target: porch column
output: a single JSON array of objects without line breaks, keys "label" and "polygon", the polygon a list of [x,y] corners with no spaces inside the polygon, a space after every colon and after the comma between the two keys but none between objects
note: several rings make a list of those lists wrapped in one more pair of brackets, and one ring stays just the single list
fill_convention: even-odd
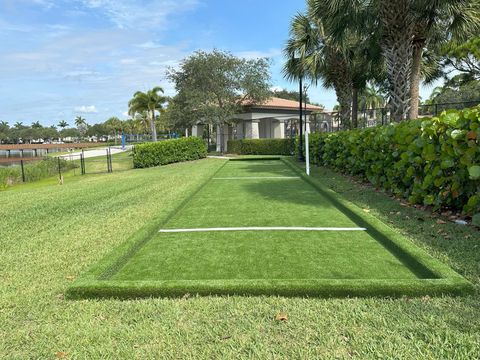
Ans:
[{"label": "porch column", "polygon": [[203,125],[193,125],[192,128],[192,136],[197,137],[203,137],[203,133],[204,129]]},{"label": "porch column", "polygon": [[223,129],[223,141],[224,139],[223,151],[226,152],[228,151],[228,141],[230,137],[230,126],[226,124],[224,124]]},{"label": "porch column", "polygon": [[247,139],[258,139],[259,137],[259,120],[254,120],[250,121],[245,121],[245,131],[244,138]]},{"label": "porch column", "polygon": [[254,139],[259,139],[259,120],[252,120],[251,125],[251,138]]},{"label": "porch column", "polygon": [[221,142],[222,138],[221,133],[221,128],[218,124],[216,127],[216,150],[217,152],[221,152]]},{"label": "porch column", "polygon": [[285,138],[285,125],[284,121],[279,120],[274,122],[274,127],[273,132],[274,138],[281,139]]}]

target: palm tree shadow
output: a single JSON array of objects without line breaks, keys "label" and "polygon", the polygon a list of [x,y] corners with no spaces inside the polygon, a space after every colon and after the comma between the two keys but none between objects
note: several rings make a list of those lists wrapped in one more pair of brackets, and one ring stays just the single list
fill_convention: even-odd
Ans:
[{"label": "palm tree shadow", "polygon": [[[251,182],[243,184],[242,187],[248,192],[253,193],[259,198],[285,202],[297,205],[305,205],[317,207],[321,207],[325,209],[336,209],[348,218],[359,227],[367,229],[367,233],[375,239],[414,273],[418,278],[425,279],[435,279],[439,277],[427,267],[421,263],[412,255],[405,251],[372,223],[346,206],[332,193],[324,189],[289,165],[287,168],[283,162],[283,167],[269,170],[269,176],[299,176],[301,179],[289,179],[281,180],[274,179],[267,181]],[[258,174],[262,165],[258,165],[245,168],[249,172]]]}]

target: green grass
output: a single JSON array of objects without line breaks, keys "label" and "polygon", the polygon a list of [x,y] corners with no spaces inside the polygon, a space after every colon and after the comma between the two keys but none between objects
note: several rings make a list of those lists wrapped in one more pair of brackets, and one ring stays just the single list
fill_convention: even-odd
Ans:
[{"label": "green grass", "polygon": [[[146,296],[181,296],[187,293],[216,294],[255,294],[299,296],[320,296],[429,295],[447,293],[465,293],[471,289],[469,284],[457,274],[406,241],[377,220],[369,219],[349,203],[342,203],[335,195],[301,177],[299,171],[280,160],[256,160],[248,161],[229,161],[192,195],[164,222],[141,233],[76,282],[68,292],[72,298],[112,296],[128,298]],[[358,228],[363,226],[368,231],[330,231],[326,232],[304,231],[261,232],[255,231],[192,233],[158,233],[159,228],[168,229],[235,227],[248,227],[252,226],[325,227]]]},{"label": "green grass", "polygon": [[[314,169],[315,178],[373,216],[385,222],[412,242],[468,278],[475,285],[475,294],[463,297],[379,298],[324,299],[314,298],[290,298],[271,296],[192,296],[179,299],[156,298],[122,301],[112,299],[72,301],[64,299],[64,294],[75,278],[159,217],[165,219],[180,204],[179,200],[209,178],[224,162],[209,159],[191,163],[175,164],[160,168],[75,177],[61,186],[41,182],[15,187],[0,194],[0,278],[0,359],[54,359],[57,353],[66,353],[66,358],[145,359],[255,358],[268,359],[290,358],[303,359],[373,359],[384,358],[407,359],[473,359],[478,357],[480,346],[480,238],[478,230],[449,222],[440,225],[428,212],[403,206],[383,193],[322,168]],[[287,313],[288,321],[278,322],[274,318],[280,312]]]}]

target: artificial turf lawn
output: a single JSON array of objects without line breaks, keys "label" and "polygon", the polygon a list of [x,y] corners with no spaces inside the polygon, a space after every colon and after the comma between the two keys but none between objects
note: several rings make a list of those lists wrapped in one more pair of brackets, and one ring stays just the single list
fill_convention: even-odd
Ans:
[{"label": "artificial turf lawn", "polygon": [[[367,221],[360,215],[318,188],[283,160],[229,161],[179,206],[164,222],[151,226],[77,282],[69,291],[71,297],[109,296],[126,297],[155,296],[178,296],[189,292],[205,294],[262,294],[323,296],[376,295],[412,295],[468,292],[471,286],[460,276],[403,240],[379,221]],[[190,233],[158,233],[159,228],[166,229],[244,227],[251,226],[316,227],[367,228],[367,231],[250,231]]]},{"label": "artificial turf lawn", "polygon": [[[146,224],[167,217],[185,196],[207,179],[222,164],[222,160],[205,159],[200,161],[109,174],[78,176],[67,179],[65,185],[38,183],[16,186],[0,193],[0,359],[55,359],[58,355],[68,359],[391,359],[476,359],[480,350],[480,237],[477,229],[448,221],[441,225],[430,212],[402,205],[384,193],[323,168],[312,168],[312,177],[339,193],[346,199],[388,224],[412,242],[469,279],[478,291],[474,294],[465,296],[333,299],[268,296],[187,296],[183,298],[152,298],[124,301],[113,299],[66,300],[64,295],[74,279],[140,231]],[[289,320],[280,322],[274,319],[279,312],[285,313]]]}]

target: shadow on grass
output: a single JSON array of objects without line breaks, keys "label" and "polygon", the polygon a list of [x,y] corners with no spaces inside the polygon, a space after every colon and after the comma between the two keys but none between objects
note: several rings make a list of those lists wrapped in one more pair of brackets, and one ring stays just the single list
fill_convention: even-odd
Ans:
[{"label": "shadow on grass", "polygon": [[[395,256],[419,278],[424,279],[437,279],[440,277],[422,263],[414,256],[402,248],[395,242],[390,239],[391,235],[387,235],[378,229],[379,225],[373,223],[346,206],[333,194],[326,190],[310,179],[302,175],[299,169],[295,169],[291,164],[286,165],[282,162],[286,168],[290,169],[292,173],[303,177],[301,181],[285,184],[273,182],[261,182],[247,183],[243,185],[245,191],[256,193],[262,197],[277,201],[284,201],[297,204],[328,208],[333,208],[341,212],[359,227],[367,228],[367,233],[375,239]],[[320,197],[313,197],[303,196],[302,189],[306,186],[312,188],[322,196]],[[258,173],[260,165],[244,169],[254,174]],[[286,169],[278,168],[278,172],[284,174]],[[322,197],[328,202],[321,203]],[[275,185],[276,189],[272,189]]]},{"label": "shadow on grass", "polygon": [[[376,190],[372,185],[353,181],[351,177],[344,176],[327,168],[319,167],[313,167],[311,177],[325,187],[340,193],[343,198],[361,208],[370,208],[377,218],[393,227],[399,232],[409,237],[411,241],[424,248],[435,257],[443,261],[473,282],[478,290],[480,285],[480,233],[475,227],[459,225],[449,221],[437,223],[438,217],[429,211],[409,206],[404,206],[398,201],[391,198],[388,193]],[[302,165],[292,162],[294,167]]]}]

